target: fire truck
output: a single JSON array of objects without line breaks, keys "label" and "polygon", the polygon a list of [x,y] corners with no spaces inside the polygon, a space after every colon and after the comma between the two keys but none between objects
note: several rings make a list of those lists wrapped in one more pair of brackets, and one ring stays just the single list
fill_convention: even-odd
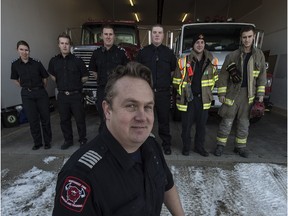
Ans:
[{"label": "fire truck", "polygon": [[[178,58],[190,54],[191,50],[192,39],[194,35],[201,33],[205,34],[206,48],[212,53],[214,57],[218,58],[218,71],[220,72],[222,66],[224,62],[226,55],[239,48],[240,44],[240,31],[242,27],[249,25],[255,26],[254,24],[248,23],[224,22],[212,22],[210,23],[194,23],[184,24],[181,29],[180,34],[176,37],[175,42],[173,46],[174,48],[175,54]],[[267,71],[267,81],[265,94],[264,101],[266,109],[269,110],[272,108],[272,103],[269,101],[272,88],[272,74]],[[263,42],[264,32],[260,30],[256,30],[256,37],[254,41],[254,47],[261,48]],[[217,110],[221,105],[218,99],[217,92],[217,85],[213,91],[213,98],[211,111]],[[172,112],[174,121],[180,119],[180,114],[176,107],[175,101],[172,105]],[[176,95],[176,91],[174,88],[172,93],[174,100]],[[266,60],[266,67],[268,70],[268,56],[265,56]]]},{"label": "fire truck", "polygon": [[[89,67],[89,63],[93,52],[98,47],[103,45],[103,41],[101,37],[102,29],[103,24],[108,24],[113,25],[115,33],[115,45],[119,46],[125,49],[127,55],[130,60],[133,60],[136,56],[141,46],[140,44],[139,31],[138,27],[134,21],[95,21],[91,20],[84,23],[81,27],[80,40],[80,44],[73,46],[71,52],[78,57],[82,58],[87,68]],[[88,79],[88,80],[83,86],[84,101],[84,105],[95,105],[97,98],[97,82],[91,72]],[[73,38],[71,39],[75,41],[72,36],[78,36],[74,28],[67,28],[67,33]],[[72,35],[72,31],[74,35]]]}]

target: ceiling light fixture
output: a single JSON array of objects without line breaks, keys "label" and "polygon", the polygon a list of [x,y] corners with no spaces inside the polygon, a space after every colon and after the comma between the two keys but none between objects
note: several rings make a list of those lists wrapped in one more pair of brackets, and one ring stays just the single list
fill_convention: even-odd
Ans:
[{"label": "ceiling light fixture", "polygon": [[186,19],[188,14],[186,12],[182,20],[182,24]]},{"label": "ceiling light fixture", "polygon": [[134,13],[135,19],[136,17],[137,22],[139,22],[139,18],[137,13]]},{"label": "ceiling light fixture", "polygon": [[133,0],[129,0],[130,2],[130,4],[133,8],[134,4]]}]

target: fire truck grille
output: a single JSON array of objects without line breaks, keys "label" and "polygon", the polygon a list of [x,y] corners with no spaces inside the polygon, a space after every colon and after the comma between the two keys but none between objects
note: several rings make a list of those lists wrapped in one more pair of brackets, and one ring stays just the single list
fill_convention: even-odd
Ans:
[{"label": "fire truck grille", "polygon": [[[87,68],[89,68],[89,64],[91,57],[93,53],[93,51],[86,51],[74,50],[73,54],[76,56],[81,58],[84,62]],[[92,73],[90,73],[89,78],[90,81],[95,80],[94,75],[93,77]]]}]

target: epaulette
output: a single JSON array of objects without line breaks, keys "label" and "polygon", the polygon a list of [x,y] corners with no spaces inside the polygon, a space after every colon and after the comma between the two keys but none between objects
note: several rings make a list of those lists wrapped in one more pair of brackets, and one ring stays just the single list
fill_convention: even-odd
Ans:
[{"label": "epaulette", "polygon": [[98,153],[95,151],[91,149],[89,150],[82,155],[78,160],[78,164],[83,166],[83,165],[87,168],[92,169],[102,158],[102,156]]},{"label": "epaulette", "polygon": [[32,58],[31,59],[37,62],[42,62],[38,59]]},{"label": "epaulette", "polygon": [[15,58],[17,59],[12,60],[12,63],[16,62],[19,58]]}]

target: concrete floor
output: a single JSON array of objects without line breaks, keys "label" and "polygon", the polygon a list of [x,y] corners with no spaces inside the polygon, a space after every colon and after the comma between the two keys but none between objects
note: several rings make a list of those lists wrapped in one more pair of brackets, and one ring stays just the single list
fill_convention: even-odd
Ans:
[{"label": "concrete floor", "polygon": [[[165,156],[169,165],[183,165],[223,167],[230,167],[239,162],[250,163],[271,163],[287,165],[287,117],[273,112],[267,114],[257,123],[251,124],[250,129],[250,134],[248,140],[248,147],[250,154],[250,158],[243,158],[233,152],[234,131],[232,131],[228,144],[224,151],[224,153],[220,158],[213,155],[215,147],[217,129],[220,119],[217,115],[210,115],[207,123],[206,142],[206,148],[210,153],[210,157],[203,157],[192,151],[189,156],[183,156],[181,153],[182,146],[180,134],[181,134],[181,122],[175,122],[171,121],[172,145],[172,155]],[[61,150],[60,147],[63,143],[63,138],[60,127],[58,114],[57,110],[51,113],[52,131],[53,135],[52,148],[48,150],[42,148],[36,151],[32,151],[33,144],[29,129],[28,123],[11,128],[2,128],[1,133],[1,170],[8,169],[9,173],[2,179],[2,186],[18,175],[29,170],[36,165],[41,168],[40,162],[47,156],[56,156],[57,160],[53,161],[49,166],[41,167],[45,170],[55,171],[60,169],[63,164],[63,161],[79,148],[78,139],[75,123],[73,124],[74,132],[74,145],[66,150]],[[98,131],[99,121],[95,108],[91,106],[86,109],[87,113],[86,117],[87,125],[87,137],[89,141],[96,136]],[[157,134],[157,119],[153,131],[159,141]],[[193,145],[191,149],[195,149]]]}]

